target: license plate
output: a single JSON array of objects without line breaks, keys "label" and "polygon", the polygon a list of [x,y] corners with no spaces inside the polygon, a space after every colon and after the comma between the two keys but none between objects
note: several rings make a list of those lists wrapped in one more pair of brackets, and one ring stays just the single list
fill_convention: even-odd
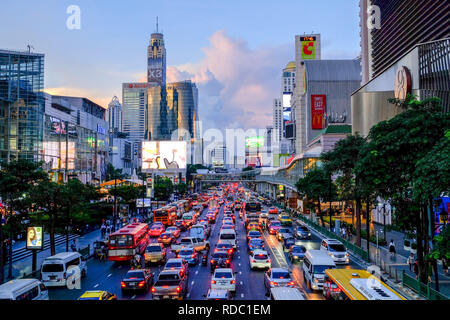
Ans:
[{"label": "license plate", "polygon": [[128,285],[131,286],[135,286],[136,283],[134,282],[129,282]]},{"label": "license plate", "polygon": [[228,284],[227,283],[227,281],[220,281],[219,284],[224,285]]},{"label": "license plate", "polygon": [[50,281],[51,280],[55,280],[56,278],[56,276],[49,276]]},{"label": "license plate", "polygon": [[170,296],[166,295],[162,297],[165,299],[169,299],[169,297]]}]

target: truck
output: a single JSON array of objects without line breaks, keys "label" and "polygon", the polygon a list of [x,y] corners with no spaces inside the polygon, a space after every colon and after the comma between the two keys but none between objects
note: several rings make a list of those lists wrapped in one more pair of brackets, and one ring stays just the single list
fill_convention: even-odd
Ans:
[{"label": "truck", "polygon": [[185,237],[176,243],[171,245],[171,251],[172,251],[178,254],[179,251],[183,248],[195,248],[193,249],[198,252],[205,251],[203,250],[209,251],[210,245],[209,241],[195,238],[196,237]]}]

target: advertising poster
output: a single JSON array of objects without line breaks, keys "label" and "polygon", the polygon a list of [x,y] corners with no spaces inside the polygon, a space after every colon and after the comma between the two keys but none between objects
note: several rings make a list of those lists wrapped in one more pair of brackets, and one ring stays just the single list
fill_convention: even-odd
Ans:
[{"label": "advertising poster", "polygon": [[318,130],[325,128],[325,123],[326,101],[326,95],[311,95],[311,107],[312,125],[312,129],[315,130],[320,129]]},{"label": "advertising poster", "polygon": [[155,82],[161,84],[163,81],[163,59],[161,58],[150,58],[152,59],[148,59],[148,82]]},{"label": "advertising poster", "polygon": [[310,37],[300,37],[302,54],[302,60],[315,60],[315,43],[316,39],[315,35]]},{"label": "advertising poster", "polygon": [[28,227],[27,232],[27,238],[26,245],[27,249],[32,249],[37,250],[42,249],[43,245],[43,228],[41,227]]},{"label": "advertising poster", "polygon": [[251,148],[255,148],[264,147],[264,137],[262,136],[256,136],[254,137],[247,137],[246,140],[246,147]]},{"label": "advertising poster", "polygon": [[144,141],[142,144],[142,170],[148,170],[153,169],[153,170],[176,169],[186,169],[187,157],[187,148],[186,141]]}]

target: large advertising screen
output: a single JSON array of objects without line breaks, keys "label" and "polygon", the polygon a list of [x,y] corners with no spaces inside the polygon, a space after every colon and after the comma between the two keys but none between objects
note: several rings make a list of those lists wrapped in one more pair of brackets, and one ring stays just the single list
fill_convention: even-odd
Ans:
[{"label": "large advertising screen", "polygon": [[156,82],[160,84],[163,82],[163,67],[164,69],[163,63],[163,59],[161,58],[149,58],[148,61],[148,82]]},{"label": "large advertising screen", "polygon": [[177,169],[186,169],[187,157],[187,146],[186,141],[144,141],[142,144],[142,170],[154,170]]},{"label": "large advertising screen", "polygon": [[264,146],[264,137],[262,136],[256,136],[254,137],[247,137],[246,140],[246,147],[251,148],[259,148]]},{"label": "large advertising screen", "polygon": [[43,228],[41,227],[28,227],[27,232],[27,238],[26,245],[27,249],[29,249],[38,250],[43,248]]},{"label": "large advertising screen", "polygon": [[302,52],[301,51],[302,60],[315,60],[315,47],[316,37],[314,36],[307,36],[305,37],[300,37],[301,44],[301,48]]},{"label": "large advertising screen", "polygon": [[312,113],[311,111],[312,121],[312,128],[313,130],[317,129],[321,129],[325,128],[326,124],[325,123],[326,101],[326,95],[311,95],[311,107]]}]

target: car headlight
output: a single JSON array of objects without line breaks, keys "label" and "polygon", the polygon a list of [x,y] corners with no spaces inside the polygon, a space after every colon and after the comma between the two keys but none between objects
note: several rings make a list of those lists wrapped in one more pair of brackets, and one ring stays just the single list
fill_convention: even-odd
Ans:
[{"label": "car headlight", "polygon": [[308,236],[311,236],[311,233],[308,233]]},{"label": "car headlight", "polygon": [[349,255],[347,252],[345,255],[348,259]]}]

